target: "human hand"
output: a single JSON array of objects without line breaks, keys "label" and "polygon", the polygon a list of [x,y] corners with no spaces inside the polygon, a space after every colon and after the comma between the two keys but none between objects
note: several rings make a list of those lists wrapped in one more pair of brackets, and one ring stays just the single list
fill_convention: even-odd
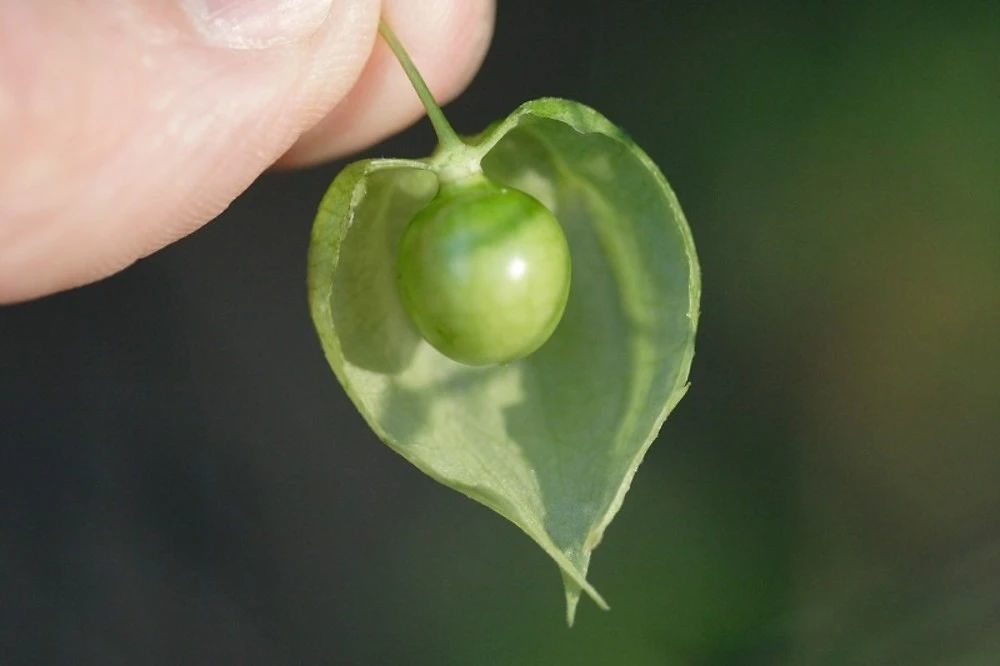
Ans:
[{"label": "human hand", "polygon": [[190,233],[217,215],[268,166],[309,164],[360,149],[408,125],[422,115],[420,103],[388,49],[376,37],[380,11],[399,35],[439,99],[449,100],[468,83],[483,58],[492,30],[494,0],[84,0],[76,3],[0,0],[0,303],[28,299],[100,279]]}]

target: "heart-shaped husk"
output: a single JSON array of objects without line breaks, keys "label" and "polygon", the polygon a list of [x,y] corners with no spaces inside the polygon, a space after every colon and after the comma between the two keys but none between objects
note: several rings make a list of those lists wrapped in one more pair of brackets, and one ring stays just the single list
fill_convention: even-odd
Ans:
[{"label": "heart-shaped husk", "polygon": [[446,358],[421,339],[401,307],[395,283],[395,248],[408,220],[438,191],[432,160],[369,160],[351,164],[335,179],[323,201],[312,231],[308,275],[311,312],[329,363],[362,415],[381,439],[431,477],[500,513],[533,538],[559,565],[565,585],[568,621],[571,625],[582,589],[603,609],[607,603],[585,579],[591,554],[619,507],[644,454],[664,420],[686,391],[698,316],[700,277],[692,236],[676,198],[657,166],[621,131],[592,109],[568,100],[544,99],[528,102],[473,142],[486,152],[482,169],[492,180],[530,193],[551,209],[565,229],[572,255],[573,279],[566,314],[550,340],[531,356],[503,366],[472,368]]}]

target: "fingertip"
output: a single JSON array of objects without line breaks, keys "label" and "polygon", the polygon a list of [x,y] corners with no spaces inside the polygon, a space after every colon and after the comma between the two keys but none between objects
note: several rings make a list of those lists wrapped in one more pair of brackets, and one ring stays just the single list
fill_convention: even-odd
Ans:
[{"label": "fingertip", "polygon": [[[383,17],[391,25],[440,103],[444,104],[458,95],[470,82],[484,59],[493,31],[495,8],[494,0],[429,0],[419,3],[402,0],[386,0],[383,4]],[[278,162],[279,166],[299,166],[311,164],[355,151],[380,140],[410,125],[423,115],[423,109],[404,73],[385,43],[378,40],[358,82],[345,99],[305,134]]]},{"label": "fingertip", "polygon": [[206,35],[177,4],[124,0],[111,3],[0,3],[0,112],[5,120],[0,127],[0,303],[24,300],[100,279],[196,229],[221,211],[355,85],[374,42],[380,8],[379,0],[336,0],[315,32],[305,22],[293,31],[291,43],[271,44],[266,32],[253,32],[251,42],[225,43]]}]

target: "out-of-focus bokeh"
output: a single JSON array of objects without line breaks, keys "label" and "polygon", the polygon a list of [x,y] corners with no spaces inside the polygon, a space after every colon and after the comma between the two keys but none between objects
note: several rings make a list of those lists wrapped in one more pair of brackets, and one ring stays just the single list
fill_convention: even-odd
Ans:
[{"label": "out-of-focus bokeh", "polygon": [[[494,47],[472,88],[447,110],[460,131],[475,132],[529,98],[556,94],[589,103],[627,130],[664,169],[691,221],[704,272],[703,314],[690,392],[665,426],[593,561],[590,578],[614,607],[606,614],[583,602],[575,629],[565,628],[559,576],[549,559],[503,519],[428,480],[375,439],[350,404],[323,359],[306,311],[304,259],[313,213],[325,187],[343,164],[265,176],[211,226],[106,282],[0,311],[0,663],[723,665],[727,664],[1000,664],[1000,3],[789,3],[545,2],[501,0]],[[416,156],[433,147],[425,122],[366,154]]]}]

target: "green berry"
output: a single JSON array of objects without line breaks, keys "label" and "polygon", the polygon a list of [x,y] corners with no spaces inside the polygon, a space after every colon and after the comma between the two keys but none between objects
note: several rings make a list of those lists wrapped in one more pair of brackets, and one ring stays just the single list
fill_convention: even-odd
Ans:
[{"label": "green berry", "polygon": [[467,365],[489,365],[509,362],[530,355],[548,340],[562,317],[569,293],[571,264],[568,245],[560,224],[544,205],[521,191],[496,186],[481,177],[472,184],[452,186],[444,189],[411,220],[401,239],[398,260],[398,284],[402,303],[422,336],[442,354]]}]

